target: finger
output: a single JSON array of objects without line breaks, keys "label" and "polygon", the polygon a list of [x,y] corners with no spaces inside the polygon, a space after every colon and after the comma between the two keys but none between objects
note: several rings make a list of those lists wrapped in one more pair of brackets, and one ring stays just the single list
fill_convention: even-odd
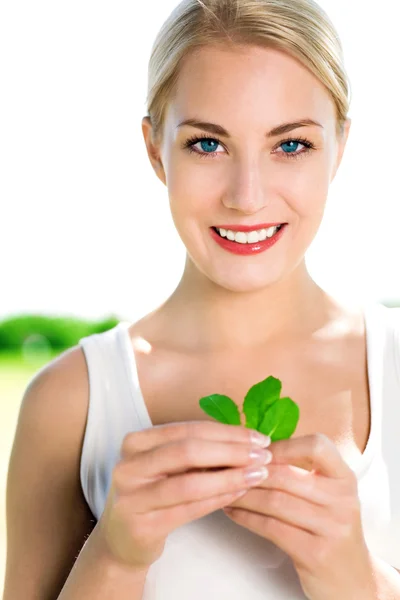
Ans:
[{"label": "finger", "polygon": [[242,426],[225,424],[215,421],[203,420],[205,421],[191,421],[171,423],[160,425],[145,429],[129,433],[124,437],[121,448],[121,459],[129,458],[137,452],[145,451],[155,446],[178,440],[198,438],[224,442],[228,441],[245,444],[256,443],[256,438],[259,439],[260,435],[267,440],[264,444],[265,448],[270,442],[269,436],[263,436],[258,432],[252,429]]},{"label": "finger", "polygon": [[258,513],[239,509],[232,509],[227,516],[235,522],[240,525],[262,537],[271,541],[284,552],[289,555],[295,566],[307,567],[311,551],[315,546],[318,538],[314,535],[302,529],[286,523],[273,517],[267,517]]},{"label": "finger", "polygon": [[[132,491],[140,480],[148,480],[163,474],[172,475],[196,469],[219,467],[235,467],[253,464],[250,453],[255,447],[249,444],[229,442],[216,442],[197,438],[189,440],[185,439],[150,448],[146,451],[136,453],[132,458],[120,460],[114,469],[113,474],[120,492],[125,493]],[[270,454],[267,449],[258,449],[264,452]],[[262,460],[258,460],[258,464],[262,464]]]},{"label": "finger", "polygon": [[346,464],[333,441],[323,434],[318,433],[277,441],[272,443],[270,449],[273,454],[273,463],[278,464],[290,464],[308,470],[313,470],[318,473],[327,477],[339,479],[350,476],[354,477],[354,473],[348,465]]},{"label": "finger", "polygon": [[[233,493],[223,494],[200,500],[151,511],[144,515],[140,515],[138,518],[143,519],[148,523],[151,530],[157,532],[157,536],[166,537],[170,532],[183,525],[211,513],[224,507],[244,493],[243,491]],[[126,509],[131,516],[132,513],[132,507],[131,503],[127,502]]]},{"label": "finger", "polygon": [[331,531],[332,527],[329,508],[325,506],[318,506],[291,494],[277,490],[270,490],[266,491],[258,488],[254,488],[241,498],[237,502],[235,509],[245,510],[253,513],[257,513],[266,517],[271,517],[315,535],[326,536]]},{"label": "finger", "polygon": [[[260,469],[262,465],[255,465],[252,461],[244,462],[244,466],[237,468],[227,468],[216,471],[206,470],[208,471],[193,470],[171,476],[155,478],[150,475],[146,482],[146,469],[143,476],[134,475],[131,462],[121,462],[114,468],[112,482],[118,492],[119,496],[130,496],[138,512],[144,512],[165,506],[194,501],[207,497],[233,492],[237,490],[249,488],[259,483],[262,479],[248,481],[245,476],[248,469]],[[236,443],[238,453],[243,453],[242,445]],[[168,462],[168,453],[164,452],[164,459]],[[175,461],[182,460],[177,453]],[[143,463],[139,464],[139,471],[143,468]]]},{"label": "finger", "polygon": [[268,465],[269,477],[257,485],[259,488],[271,490],[274,489],[291,494],[319,506],[327,506],[331,504],[343,495],[348,493],[344,485],[340,485],[343,480],[335,480],[313,472],[290,465],[278,465],[271,463]]},{"label": "finger", "polygon": [[133,492],[120,494],[119,501],[123,504],[128,501],[133,512],[140,514],[171,507],[204,500],[224,494],[235,494],[243,490],[248,490],[252,484],[246,482],[244,475],[244,469],[227,469],[214,473],[205,473],[195,472],[157,480],[138,486]]}]

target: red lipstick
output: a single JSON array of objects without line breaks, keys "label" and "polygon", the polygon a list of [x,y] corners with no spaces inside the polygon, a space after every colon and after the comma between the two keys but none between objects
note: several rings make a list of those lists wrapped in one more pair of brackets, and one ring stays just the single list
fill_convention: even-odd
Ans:
[{"label": "red lipstick", "polygon": [[260,230],[263,229],[268,229],[269,227],[281,225],[283,223],[263,223],[265,224],[251,225],[252,226],[246,225],[221,225],[213,226],[219,229],[221,228],[226,230],[247,232]]},{"label": "red lipstick", "polygon": [[[242,255],[254,255],[265,251],[275,245],[282,237],[287,228],[287,224],[283,224],[281,228],[271,237],[259,242],[242,244],[228,239],[219,235],[214,227],[210,227],[210,233],[212,238],[221,248],[235,254]],[[228,229],[233,226],[229,226]]]}]

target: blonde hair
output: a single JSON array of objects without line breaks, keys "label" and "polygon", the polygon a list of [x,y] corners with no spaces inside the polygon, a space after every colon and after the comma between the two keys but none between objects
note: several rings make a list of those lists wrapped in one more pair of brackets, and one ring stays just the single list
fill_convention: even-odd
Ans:
[{"label": "blonde hair", "polygon": [[163,24],[154,41],[148,67],[148,80],[147,107],[152,126],[153,140],[162,140],[164,122],[168,105],[173,96],[183,59],[191,52],[205,46],[215,45],[219,43],[232,46],[253,45],[281,50],[297,59],[317,77],[330,94],[336,108],[336,129],[338,137],[342,135],[350,104],[350,85],[344,65],[343,50],[338,34],[325,11],[313,0],[182,0]]}]

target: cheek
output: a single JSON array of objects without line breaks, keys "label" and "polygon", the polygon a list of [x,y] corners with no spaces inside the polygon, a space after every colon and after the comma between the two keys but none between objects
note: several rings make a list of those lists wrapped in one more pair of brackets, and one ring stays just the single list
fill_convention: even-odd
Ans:
[{"label": "cheek", "polygon": [[215,216],[216,204],[219,200],[222,192],[221,181],[222,178],[216,175],[216,169],[213,169],[206,165],[202,169],[202,165],[182,165],[176,167],[169,172],[168,181],[168,192],[170,201],[171,211],[182,218],[187,215],[188,219],[201,217],[205,217],[206,222],[212,224],[212,220]]},{"label": "cheek", "polygon": [[329,190],[329,171],[326,165],[314,162],[309,168],[296,171],[294,169],[282,179],[277,193],[290,207],[292,213],[299,218],[313,221],[320,221],[323,215]]}]

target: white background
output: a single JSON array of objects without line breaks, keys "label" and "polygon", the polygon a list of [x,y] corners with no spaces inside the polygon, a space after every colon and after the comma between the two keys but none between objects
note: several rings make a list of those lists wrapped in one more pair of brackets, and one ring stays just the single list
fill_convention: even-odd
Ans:
[{"label": "white background", "polygon": [[[182,274],[186,252],[170,217],[167,190],[155,175],[148,159],[141,129],[141,118],[146,115],[147,69],[151,47],[158,30],[177,2],[169,0],[147,2],[70,0],[66,2],[2,0],[0,10],[0,318],[21,312],[68,314],[96,318],[115,313],[124,319],[135,319],[159,305],[174,290]],[[400,156],[399,135],[399,50],[395,0],[381,0],[378,6],[372,1],[320,0],[320,5],[328,12],[341,37],[352,88],[352,127],[343,162],[331,187],[324,222],[306,257],[311,274],[322,287],[336,296],[357,301],[400,298],[398,258],[400,254],[398,177]]]}]

